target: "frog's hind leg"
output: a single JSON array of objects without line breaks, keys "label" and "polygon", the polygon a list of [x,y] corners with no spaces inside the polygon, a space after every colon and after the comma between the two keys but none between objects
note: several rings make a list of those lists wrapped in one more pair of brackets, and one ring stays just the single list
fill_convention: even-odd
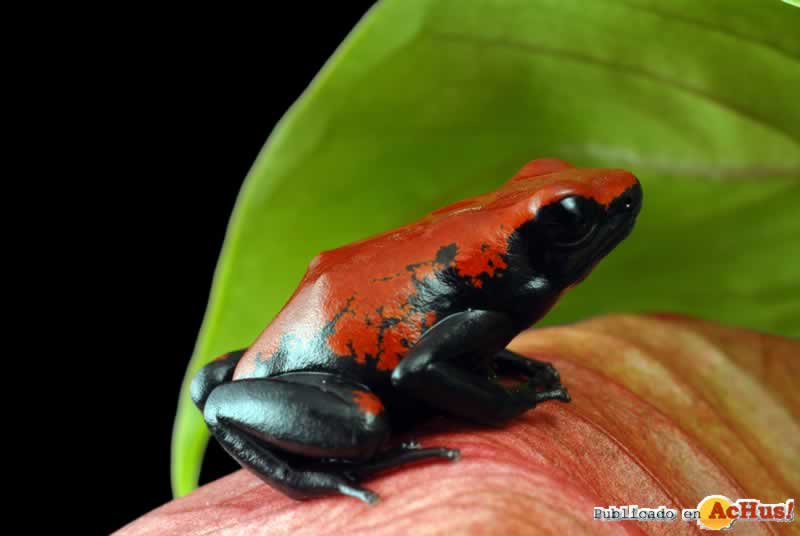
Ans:
[{"label": "frog's hind leg", "polygon": [[367,473],[423,458],[446,457],[439,449],[420,449],[388,456],[379,453],[390,435],[389,420],[381,401],[364,386],[333,374],[317,372],[295,372],[267,378],[249,378],[221,384],[212,391],[205,405],[204,415],[209,428],[226,451],[244,467],[252,471],[268,484],[295,499],[307,499],[324,495],[345,494],[373,504],[378,498],[374,493],[359,486],[355,483]]}]

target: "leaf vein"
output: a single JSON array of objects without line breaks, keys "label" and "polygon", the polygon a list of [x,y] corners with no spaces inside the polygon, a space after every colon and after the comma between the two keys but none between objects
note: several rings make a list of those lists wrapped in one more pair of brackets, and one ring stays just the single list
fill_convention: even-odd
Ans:
[{"label": "leaf vein", "polygon": [[769,122],[763,118],[718,97],[691,86],[635,66],[616,63],[574,51],[554,48],[507,39],[491,38],[453,32],[429,31],[428,35],[432,38],[452,42],[462,42],[474,45],[496,48],[512,49],[532,54],[555,57],[599,67],[625,74],[661,83],[683,92],[710,102],[720,107],[784,136],[794,142],[798,141],[792,132],[787,129]]}]

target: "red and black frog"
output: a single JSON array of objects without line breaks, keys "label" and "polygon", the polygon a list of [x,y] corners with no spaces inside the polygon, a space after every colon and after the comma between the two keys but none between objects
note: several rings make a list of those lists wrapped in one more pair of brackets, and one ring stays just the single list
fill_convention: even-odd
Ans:
[{"label": "red and black frog", "polygon": [[[214,436],[231,456],[270,485],[296,500],[343,493],[373,504],[379,497],[358,484],[374,472],[425,459],[458,459],[458,449],[420,447],[414,443],[390,449],[386,445],[392,430],[405,429],[435,414],[444,414],[495,427],[546,401],[569,402],[570,397],[553,365],[507,351],[507,343],[546,314],[564,292],[585,278],[595,265],[631,232],[642,203],[642,188],[634,175],[622,170],[578,168],[557,159],[533,160],[496,191],[454,203],[408,225],[316,256],[289,301],[250,347],[221,356],[204,367],[193,380],[190,393]],[[505,374],[523,379],[512,387],[498,380]]]}]

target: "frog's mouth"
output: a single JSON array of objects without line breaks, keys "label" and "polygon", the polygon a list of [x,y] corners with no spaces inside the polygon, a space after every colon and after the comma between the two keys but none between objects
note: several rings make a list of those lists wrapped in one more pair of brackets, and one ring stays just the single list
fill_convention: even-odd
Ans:
[{"label": "frog's mouth", "polygon": [[606,236],[601,238],[597,251],[595,255],[598,262],[610,253],[614,248],[631,234],[635,223],[635,216],[628,219],[623,223],[609,229]]},{"label": "frog's mouth", "polygon": [[623,240],[629,235],[633,228],[632,223],[624,228],[608,235],[602,241],[598,248],[591,253],[588,258],[593,260],[587,262],[583,265],[570,277],[570,281],[574,281],[569,286],[570,288],[583,282],[589,276],[600,261],[604,258]]}]

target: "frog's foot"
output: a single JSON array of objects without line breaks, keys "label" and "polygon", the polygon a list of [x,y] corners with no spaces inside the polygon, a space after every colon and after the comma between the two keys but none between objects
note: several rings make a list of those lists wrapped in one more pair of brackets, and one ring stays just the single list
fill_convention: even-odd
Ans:
[{"label": "frog's foot", "polygon": [[[506,349],[495,354],[494,364],[498,373],[522,374],[528,378],[528,385],[532,387],[541,387],[554,390],[563,387],[560,382],[560,374],[551,363],[537,360],[521,355]],[[569,398],[567,393],[566,399],[555,397],[553,399],[569,402]]]},{"label": "frog's foot", "polygon": [[402,449],[398,451],[380,452],[390,433],[389,420],[381,401],[364,386],[333,374],[314,372],[296,372],[268,378],[243,379],[221,384],[212,391],[205,404],[204,415],[209,428],[226,451],[244,467],[257,475],[268,484],[291,497],[300,500],[339,494],[351,496],[368,503],[375,503],[379,496],[355,484],[373,472],[428,458],[456,458],[458,452],[451,449]]},{"label": "frog's foot", "polygon": [[373,460],[343,468],[343,474],[355,481],[360,481],[377,473],[389,470],[404,465],[415,462],[433,459],[456,461],[460,459],[460,450],[442,447],[422,448],[418,444],[412,447],[404,446],[390,450],[380,454]]}]

